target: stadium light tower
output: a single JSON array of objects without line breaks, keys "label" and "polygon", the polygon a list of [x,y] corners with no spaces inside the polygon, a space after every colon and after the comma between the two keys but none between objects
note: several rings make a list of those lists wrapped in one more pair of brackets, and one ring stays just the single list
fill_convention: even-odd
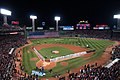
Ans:
[{"label": "stadium light tower", "polygon": [[56,31],[58,31],[58,22],[60,19],[60,17],[59,16],[55,16],[55,18],[54,18],[56,22]]},{"label": "stadium light tower", "polygon": [[30,14],[30,19],[32,19],[32,29],[33,27],[32,31],[35,32],[35,19],[37,19],[37,16],[31,15]]},{"label": "stadium light tower", "polygon": [[11,14],[12,12],[6,9],[1,8],[0,11],[0,12],[4,17],[4,23],[7,24],[7,16],[11,16]]},{"label": "stadium light tower", "polygon": [[114,15],[114,19],[117,19],[117,29],[120,29],[120,14],[116,14],[118,15]]}]

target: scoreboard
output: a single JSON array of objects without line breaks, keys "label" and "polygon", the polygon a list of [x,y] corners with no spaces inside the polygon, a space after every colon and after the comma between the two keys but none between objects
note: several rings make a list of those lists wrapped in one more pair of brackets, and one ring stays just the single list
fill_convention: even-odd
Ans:
[{"label": "scoreboard", "polygon": [[90,29],[90,24],[86,23],[87,24],[77,24],[76,30],[77,29]]}]

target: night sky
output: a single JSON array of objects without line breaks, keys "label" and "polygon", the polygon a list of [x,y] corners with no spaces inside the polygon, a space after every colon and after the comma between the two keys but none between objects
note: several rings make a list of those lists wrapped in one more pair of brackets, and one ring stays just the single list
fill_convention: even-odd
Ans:
[{"label": "night sky", "polygon": [[[68,25],[74,25],[74,26],[81,20],[88,20],[89,23],[93,26],[95,26],[97,24],[108,24],[110,26],[114,26],[112,25],[116,24],[116,19],[113,19],[113,15],[116,14],[120,13],[120,0],[0,0],[0,8],[4,8],[8,9],[12,11],[12,16],[8,17],[9,23],[13,20],[17,21],[16,20],[20,21],[20,25],[32,26],[31,25],[31,21],[29,17],[31,14],[35,15],[39,18],[36,21],[36,26],[42,26],[42,23],[43,21],[46,22],[46,26],[52,27],[50,26],[55,26],[55,22],[54,17],[55,16],[57,15],[61,17],[61,20],[59,21],[59,25],[63,26]],[[3,17],[0,13],[0,21],[4,20],[3,19]]]}]

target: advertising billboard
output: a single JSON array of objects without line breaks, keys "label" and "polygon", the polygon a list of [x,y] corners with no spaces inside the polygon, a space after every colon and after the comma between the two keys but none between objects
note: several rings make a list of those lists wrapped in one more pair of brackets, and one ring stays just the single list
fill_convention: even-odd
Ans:
[{"label": "advertising billboard", "polygon": [[103,25],[95,25],[97,26],[93,28],[95,29],[109,29],[111,28],[107,25],[101,24]]},{"label": "advertising billboard", "polygon": [[43,30],[43,27],[37,27],[38,30]]},{"label": "advertising billboard", "polygon": [[11,24],[14,25],[19,25],[19,21],[12,21]]},{"label": "advertising billboard", "polygon": [[74,30],[74,26],[65,26],[64,25],[63,30]]}]

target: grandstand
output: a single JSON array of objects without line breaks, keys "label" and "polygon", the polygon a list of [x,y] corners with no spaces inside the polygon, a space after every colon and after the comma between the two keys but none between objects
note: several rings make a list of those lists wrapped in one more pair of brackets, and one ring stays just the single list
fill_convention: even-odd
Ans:
[{"label": "grandstand", "polygon": [[[52,31],[47,31],[29,32],[25,32],[27,31],[22,28],[18,27],[17,28],[9,26],[5,27],[0,27],[0,58],[1,56],[0,61],[1,65],[0,66],[0,80],[13,80],[11,79],[18,80],[35,80],[39,79],[38,75],[34,75],[26,74],[23,69],[25,68],[20,64],[19,65],[15,63],[17,62],[21,63],[22,61],[22,60],[17,58],[17,57],[22,56],[20,49],[17,53],[16,50],[16,49],[20,48],[23,46],[28,45],[28,40],[32,39],[45,38],[49,38],[58,37],[56,38],[63,37],[70,37],[87,38],[105,39],[107,39],[117,41],[119,41],[120,39],[120,31],[110,30],[83,30],[65,31],[58,31],[60,32]],[[83,64],[84,68],[81,69],[80,72],[76,72],[76,73],[73,72],[66,76],[67,75],[63,76],[57,75],[58,76],[54,78],[57,80],[104,80],[102,79],[109,80],[119,80],[120,75],[119,70],[120,72],[120,46],[118,45],[112,49],[113,51],[111,55],[112,55],[111,60],[113,60],[113,61],[117,58],[118,58],[116,62],[110,66],[109,67],[105,67],[101,65],[96,64],[98,63],[92,63],[95,65],[88,65],[90,64],[84,65]],[[16,66],[19,66],[20,69],[17,69]],[[27,37],[26,35],[27,33]]]},{"label": "grandstand", "polygon": [[3,80],[9,80],[15,75],[14,71],[15,73],[15,65],[16,67],[15,61],[16,57],[15,53],[15,49],[20,47],[21,46],[25,45],[26,41],[24,35],[20,35],[25,31],[19,29],[8,27],[7,28],[1,27],[0,32],[0,52],[1,50],[0,54],[0,58],[1,56],[0,61],[1,65],[0,66],[0,79]]}]

